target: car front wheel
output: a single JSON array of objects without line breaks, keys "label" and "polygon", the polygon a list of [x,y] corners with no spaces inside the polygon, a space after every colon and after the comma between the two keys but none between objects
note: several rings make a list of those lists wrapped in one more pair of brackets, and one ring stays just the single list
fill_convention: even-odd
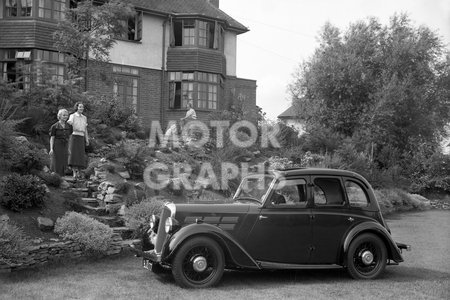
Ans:
[{"label": "car front wheel", "polygon": [[172,263],[172,273],[176,281],[180,286],[190,288],[201,288],[213,286],[219,282],[223,274],[224,268],[224,255],[222,250],[218,244],[212,239],[205,237],[196,237],[185,242],[177,252]]},{"label": "car front wheel", "polygon": [[387,262],[387,251],[384,242],[374,234],[366,233],[355,238],[351,243],[347,253],[347,270],[352,277],[356,279],[373,279],[380,275],[383,271]]}]

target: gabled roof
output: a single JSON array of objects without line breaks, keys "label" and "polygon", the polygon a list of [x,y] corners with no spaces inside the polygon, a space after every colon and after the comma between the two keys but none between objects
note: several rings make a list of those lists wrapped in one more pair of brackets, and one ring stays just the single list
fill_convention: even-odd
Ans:
[{"label": "gabled roof", "polygon": [[284,111],[284,112],[279,115],[278,114],[278,118],[283,119],[297,119],[299,118],[299,114],[296,106],[290,106],[289,108]]},{"label": "gabled roof", "polygon": [[182,16],[197,16],[215,19],[225,22],[229,29],[233,30],[239,33],[247,32],[249,29],[212,4],[207,0],[122,0],[132,4],[137,8],[139,8],[157,13],[160,13],[165,15],[174,14]]}]

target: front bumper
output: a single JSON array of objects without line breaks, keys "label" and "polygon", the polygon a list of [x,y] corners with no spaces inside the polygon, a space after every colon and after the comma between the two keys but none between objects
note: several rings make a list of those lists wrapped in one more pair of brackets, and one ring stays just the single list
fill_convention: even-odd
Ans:
[{"label": "front bumper", "polygon": [[160,263],[161,259],[161,255],[156,253],[154,249],[152,250],[147,251],[143,251],[137,248],[133,245],[131,245],[131,249],[135,254],[137,257],[141,257],[144,259],[148,260],[153,263]]},{"label": "front bumper", "polygon": [[402,251],[404,250],[409,251],[411,251],[411,246],[403,243],[396,242],[397,247]]}]

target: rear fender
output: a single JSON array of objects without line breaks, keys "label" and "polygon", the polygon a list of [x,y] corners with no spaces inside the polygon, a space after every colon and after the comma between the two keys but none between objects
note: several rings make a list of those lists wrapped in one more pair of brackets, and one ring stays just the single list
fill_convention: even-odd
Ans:
[{"label": "rear fender", "polygon": [[355,237],[363,233],[372,233],[376,235],[382,239],[386,246],[388,254],[388,258],[398,263],[403,262],[403,260],[400,249],[398,248],[396,243],[393,240],[389,232],[382,226],[378,223],[374,222],[365,222],[357,225],[351,229],[344,240],[342,248],[343,250],[341,258],[344,263],[345,261],[345,256],[351,243]]},{"label": "rear fender", "polygon": [[259,265],[235,239],[229,234],[216,226],[205,223],[198,224],[194,223],[181,228],[181,229],[172,235],[166,243],[165,249],[163,251],[162,258],[163,262],[170,263],[177,251],[185,241],[195,236],[206,236],[216,241],[221,246],[228,261],[240,267],[247,268],[253,268],[260,269]]}]

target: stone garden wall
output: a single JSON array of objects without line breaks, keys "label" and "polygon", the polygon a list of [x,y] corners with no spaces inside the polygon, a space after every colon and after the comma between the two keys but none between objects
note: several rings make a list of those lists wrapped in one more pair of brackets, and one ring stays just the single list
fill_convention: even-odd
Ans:
[{"label": "stone garden wall", "polygon": [[[32,267],[38,267],[46,264],[52,261],[56,261],[63,258],[68,259],[75,259],[86,256],[86,254],[78,243],[71,241],[56,241],[54,242],[47,242],[36,245],[30,246],[28,255],[13,264],[0,264],[0,273],[7,273],[12,271],[24,269]],[[118,254],[128,245],[124,242],[119,234],[114,234],[112,243],[109,249],[103,254],[107,256]]]}]

